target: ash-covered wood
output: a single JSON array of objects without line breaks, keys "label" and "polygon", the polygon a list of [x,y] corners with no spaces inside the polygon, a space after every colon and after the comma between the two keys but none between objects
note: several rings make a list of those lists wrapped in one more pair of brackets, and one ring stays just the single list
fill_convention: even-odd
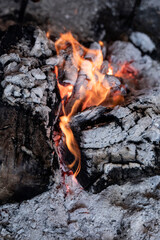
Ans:
[{"label": "ash-covered wood", "polygon": [[141,178],[145,176],[160,174],[160,150],[159,146],[160,140],[160,107],[159,103],[160,97],[159,90],[146,93],[146,95],[137,97],[133,102],[125,106],[117,106],[112,111],[103,107],[99,107],[87,110],[72,117],[70,124],[75,136],[78,136],[77,140],[79,144],[82,154],[82,165],[85,161],[86,167],[82,166],[82,170],[79,176],[79,181],[84,187],[89,188],[96,192],[98,192],[110,185],[115,184],[121,184],[127,181],[133,181]]},{"label": "ash-covered wood", "polygon": [[45,63],[54,53],[54,43],[47,39],[44,33],[40,29],[31,27],[24,27],[16,25],[17,26],[10,27],[1,40],[0,55],[1,92],[0,99],[1,103],[0,108],[1,113],[0,120],[0,166],[0,203],[10,201],[19,201],[30,198],[47,189],[49,182],[50,176],[54,174],[52,167],[56,165],[56,158],[53,154],[53,146],[51,137],[52,133],[52,127],[55,116],[55,112],[59,101],[56,95],[56,80],[53,71],[53,66]]}]

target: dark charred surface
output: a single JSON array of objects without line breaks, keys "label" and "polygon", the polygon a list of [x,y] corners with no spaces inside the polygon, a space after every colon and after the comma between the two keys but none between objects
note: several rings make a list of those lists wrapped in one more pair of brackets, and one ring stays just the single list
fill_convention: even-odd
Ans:
[{"label": "dark charred surface", "polygon": [[4,35],[1,40],[0,49],[0,55],[1,55],[8,52],[12,48],[23,38],[27,41],[28,40],[29,40],[31,44],[31,48],[34,44],[35,40],[33,36],[33,35],[35,28],[31,26],[23,26],[23,27],[20,25],[13,25],[15,26],[10,26],[7,31]]},{"label": "dark charred surface", "polygon": [[0,203],[11,201],[21,201],[32,197],[46,190],[49,182],[49,177],[51,173],[51,165],[52,153],[50,145],[47,143],[47,139],[45,135],[45,130],[42,122],[39,121],[37,117],[33,117],[31,113],[22,109],[9,106],[1,103],[0,108],[1,113],[0,118],[1,127],[0,130],[0,163]]}]

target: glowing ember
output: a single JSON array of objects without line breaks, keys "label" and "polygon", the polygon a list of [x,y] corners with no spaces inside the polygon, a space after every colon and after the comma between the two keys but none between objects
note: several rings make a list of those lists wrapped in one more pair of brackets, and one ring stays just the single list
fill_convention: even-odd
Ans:
[{"label": "glowing ember", "polygon": [[[75,100],[71,108],[70,112],[66,115],[65,103],[65,99],[62,103],[63,115],[60,119],[60,127],[65,136],[65,141],[69,151],[73,154],[74,158],[74,162],[67,167],[72,168],[75,164],[77,168],[73,176],[76,177],[80,171],[81,167],[81,155],[80,150],[69,124],[71,117],[77,113],[80,107],[82,111],[89,107],[103,105],[103,106],[112,107],[124,101],[124,97],[122,95],[118,90],[111,94],[111,87],[106,78],[107,75],[113,75],[113,69],[110,65],[106,74],[102,74],[101,68],[103,61],[103,55],[101,49],[88,49],[80,44],[72,35],[70,32],[68,33],[60,35],[62,36],[55,43],[55,47],[58,55],[69,47],[71,47],[72,51],[72,64],[77,68],[78,72],[81,70],[86,77],[88,82],[87,86],[81,86],[79,90],[79,98]],[[55,73],[57,78],[61,99],[66,98],[67,102],[73,94],[74,84],[63,85],[59,83],[58,78],[58,69],[56,65],[55,69]],[[99,43],[102,47],[104,43],[100,41]],[[85,56],[89,56],[86,59]]]},{"label": "glowing ember", "polygon": [[110,65],[107,72],[107,75],[113,75],[113,69]]}]

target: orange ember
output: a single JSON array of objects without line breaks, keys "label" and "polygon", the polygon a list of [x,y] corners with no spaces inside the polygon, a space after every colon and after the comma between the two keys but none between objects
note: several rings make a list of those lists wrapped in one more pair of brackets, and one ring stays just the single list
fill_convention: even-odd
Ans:
[{"label": "orange ember", "polygon": [[113,75],[113,69],[110,65],[107,72],[107,75]]},{"label": "orange ember", "polygon": [[[111,98],[110,92],[111,88],[106,80],[104,85],[104,79],[106,75],[113,75],[113,70],[111,65],[105,75],[101,73],[101,66],[103,62],[103,55],[101,49],[88,49],[80,44],[72,35],[70,32],[69,33],[63,34],[61,36],[55,43],[55,47],[58,55],[63,50],[67,50],[68,46],[70,46],[72,50],[72,64],[77,68],[78,72],[83,70],[83,74],[87,76],[88,83],[86,87],[82,85],[79,91],[79,99],[75,100],[69,114],[66,114],[64,103],[64,100],[62,103],[63,115],[60,119],[60,127],[65,136],[65,141],[67,146],[69,150],[73,155],[75,159],[74,159],[73,163],[68,166],[69,168],[73,168],[75,165],[77,168],[74,174],[75,178],[80,171],[81,167],[81,155],[80,150],[69,124],[72,116],[78,112],[79,106],[82,106],[82,111],[89,107],[102,105],[104,106],[113,107],[118,104],[124,101],[124,99],[120,91],[115,92],[111,100],[106,100]],[[65,96],[68,101],[73,92],[74,85],[70,84],[65,86],[58,83],[61,99],[64,99]],[[55,67],[55,74],[58,79],[58,69],[59,68]],[[104,43],[100,41],[99,43],[102,47]],[[90,56],[88,59],[84,56]]]}]

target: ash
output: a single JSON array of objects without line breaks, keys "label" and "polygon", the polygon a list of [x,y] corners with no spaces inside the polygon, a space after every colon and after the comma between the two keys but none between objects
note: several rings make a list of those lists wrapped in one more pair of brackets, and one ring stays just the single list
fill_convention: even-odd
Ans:
[{"label": "ash", "polygon": [[[136,184],[127,183],[122,186],[114,185],[109,187],[98,194],[91,194],[83,190],[77,185],[76,186],[70,185],[70,191],[66,197],[64,196],[63,188],[56,184],[52,188],[51,190],[40,195],[32,199],[19,204],[9,204],[0,207],[1,224],[0,228],[1,234],[0,232],[1,239],[15,239],[24,240],[41,239],[45,240],[52,239],[66,240],[71,239],[97,240],[130,239],[159,239],[160,213],[159,215],[160,201],[159,202],[160,195],[159,190],[160,180],[160,176],[149,177]],[[56,180],[60,180],[58,174]],[[67,183],[71,182],[70,178]]]}]

